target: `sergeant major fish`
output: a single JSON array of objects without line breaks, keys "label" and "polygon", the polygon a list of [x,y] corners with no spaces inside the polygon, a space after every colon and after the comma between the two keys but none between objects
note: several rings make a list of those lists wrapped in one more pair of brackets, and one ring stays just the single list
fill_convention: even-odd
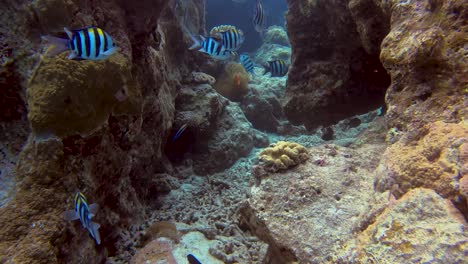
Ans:
[{"label": "sergeant major fish", "polygon": [[200,35],[201,41],[192,36],[191,37],[194,43],[189,49],[191,50],[198,49],[198,51],[202,52],[206,54],[215,59],[224,60],[229,59],[233,53],[233,52],[228,50],[224,47],[222,43],[211,37],[206,37],[202,35]]},{"label": "sergeant major fish", "polygon": [[250,58],[247,54],[241,54],[240,57],[240,62],[241,64],[247,72],[253,75],[254,73],[254,64]]},{"label": "sergeant major fish", "polygon": [[118,51],[119,49],[115,44],[109,34],[100,28],[96,27],[89,27],[75,30],[64,29],[68,37],[68,39],[54,37],[52,36],[43,36],[42,38],[55,46],[50,55],[55,55],[67,50],[72,50],[67,59],[103,60],[107,58]]},{"label": "sergeant major fish", "polygon": [[225,49],[231,51],[237,51],[241,46],[245,39],[242,31],[234,28],[223,32],[221,32],[222,39],[222,43]]},{"label": "sergeant major fish", "polygon": [[257,0],[256,3],[253,16],[253,19],[252,19],[255,30],[261,34],[262,37],[266,26],[266,19],[264,10],[262,6],[261,0]]},{"label": "sergeant major fish", "polygon": [[264,74],[268,73],[269,72],[271,73],[271,77],[281,77],[286,75],[288,71],[288,65],[282,60],[275,60],[273,61],[268,61],[269,66],[264,66],[265,70]]},{"label": "sergeant major fish", "polygon": [[92,238],[95,238],[96,244],[100,245],[100,238],[98,230],[100,226],[96,223],[91,221],[92,217],[96,214],[99,207],[97,204],[92,204],[88,205],[86,198],[81,192],[77,192],[74,197],[75,210],[71,210],[63,212],[63,216],[65,220],[71,221],[79,219],[83,226],[83,227],[87,229]]}]

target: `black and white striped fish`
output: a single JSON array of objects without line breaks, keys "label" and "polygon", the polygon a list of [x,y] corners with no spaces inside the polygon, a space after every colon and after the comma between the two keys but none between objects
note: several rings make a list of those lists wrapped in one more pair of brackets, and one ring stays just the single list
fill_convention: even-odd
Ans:
[{"label": "black and white striped fish", "polygon": [[268,61],[269,66],[264,66],[265,70],[264,74],[268,73],[269,72],[271,73],[271,77],[282,77],[286,75],[288,71],[289,66],[282,60],[275,60],[273,61]]},{"label": "black and white striped fish", "polygon": [[102,60],[117,52],[119,49],[115,44],[111,36],[99,27],[88,27],[83,29],[71,30],[64,28],[64,30],[68,36],[68,39],[59,38],[51,36],[44,36],[43,38],[55,46],[54,50],[51,51],[52,55],[60,53],[67,50],[72,50],[68,57],[70,59]]},{"label": "black and white striped fish", "polygon": [[250,58],[247,54],[241,54],[240,57],[240,62],[241,64],[247,72],[253,75],[254,73],[254,64]]},{"label": "black and white striped fish", "polygon": [[233,52],[226,49],[221,42],[211,37],[206,37],[202,35],[200,35],[201,41],[192,36],[191,37],[194,43],[189,49],[191,50],[198,49],[198,51],[202,52],[206,54],[215,59],[224,60],[229,59],[233,53]]},{"label": "black and white striped fish", "polygon": [[266,18],[264,10],[262,6],[261,0],[257,0],[256,3],[253,16],[253,19],[252,19],[255,30],[261,34],[263,37],[263,33],[266,27]]},{"label": "black and white striped fish", "polygon": [[97,204],[92,204],[88,206],[86,198],[81,192],[77,192],[74,197],[75,210],[71,210],[64,212],[63,216],[65,220],[71,221],[79,219],[83,226],[83,227],[87,229],[92,238],[95,238],[96,244],[100,245],[100,238],[98,230],[100,226],[96,223],[91,221],[92,218],[96,213],[99,207]]},{"label": "black and white striped fish", "polygon": [[237,51],[241,46],[245,39],[242,31],[234,28],[227,31],[221,32],[222,39],[222,43],[226,50],[233,51]]}]

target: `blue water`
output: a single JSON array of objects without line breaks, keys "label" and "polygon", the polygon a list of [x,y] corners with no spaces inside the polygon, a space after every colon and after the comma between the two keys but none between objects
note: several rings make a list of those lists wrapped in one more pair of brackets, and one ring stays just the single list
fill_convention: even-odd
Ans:
[{"label": "blue water", "polygon": [[[262,43],[259,33],[255,31],[252,22],[252,18],[256,0],[248,0],[244,3],[237,3],[230,0],[207,0],[206,7],[206,16],[207,32],[213,27],[223,24],[233,25],[240,29],[244,32],[246,39],[239,52],[253,52],[257,50]],[[284,15],[287,10],[287,5],[286,0],[263,0],[262,2],[266,15],[266,19],[267,27],[274,25],[285,26],[285,19]]]}]

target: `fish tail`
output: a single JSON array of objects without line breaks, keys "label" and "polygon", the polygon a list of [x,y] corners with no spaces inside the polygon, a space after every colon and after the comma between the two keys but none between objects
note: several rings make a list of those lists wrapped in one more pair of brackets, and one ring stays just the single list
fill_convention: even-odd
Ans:
[{"label": "fish tail", "polygon": [[45,41],[46,41],[51,44],[51,47],[47,50],[47,54],[46,55],[50,57],[54,56],[64,51],[65,51],[69,50],[69,46],[70,40],[62,38],[55,37],[48,35],[40,37]]},{"label": "fish tail", "polygon": [[100,239],[99,230],[100,225],[94,222],[90,222],[90,230],[91,235],[95,240],[97,245],[99,245],[101,241]]},{"label": "fish tail", "polygon": [[191,47],[189,47],[189,51],[190,50],[198,49],[202,47],[201,41],[194,36],[195,35],[190,34],[191,40],[192,38],[193,43]]}]

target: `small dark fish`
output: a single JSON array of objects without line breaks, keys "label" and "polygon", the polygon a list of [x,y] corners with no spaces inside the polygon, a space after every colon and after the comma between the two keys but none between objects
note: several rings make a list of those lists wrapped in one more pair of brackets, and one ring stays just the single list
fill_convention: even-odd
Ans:
[{"label": "small dark fish", "polygon": [[254,73],[254,64],[250,58],[247,54],[241,54],[240,57],[240,62],[241,64],[247,72],[253,75]]},{"label": "small dark fish", "polygon": [[237,51],[241,46],[245,39],[242,31],[234,28],[227,31],[221,33],[222,39],[222,43],[226,50],[233,51]]},{"label": "small dark fish", "polygon": [[172,141],[175,142],[181,135],[186,129],[187,128],[187,124],[183,124],[178,130],[174,136],[173,135]]},{"label": "small dark fish", "polygon": [[264,10],[262,6],[261,0],[257,0],[256,3],[253,16],[253,19],[252,19],[255,30],[261,34],[263,34],[264,31],[266,27],[266,19]]},{"label": "small dark fish", "polygon": [[54,37],[52,36],[43,36],[42,38],[55,46],[50,55],[55,55],[67,50],[72,50],[68,57],[70,59],[104,60],[119,50],[115,45],[110,35],[100,28],[96,27],[88,27],[83,29],[71,30],[64,28],[64,31],[68,34],[68,39]]},{"label": "small dark fish", "polygon": [[288,71],[288,67],[290,67],[282,60],[276,60],[272,61],[268,61],[269,65],[268,66],[264,66],[265,70],[265,74],[269,72],[271,72],[271,77],[281,77],[286,75]]},{"label": "small dark fish", "polygon": [[233,53],[225,48],[221,42],[211,37],[206,37],[202,35],[200,35],[201,41],[192,36],[191,37],[194,43],[193,44],[189,49],[191,50],[198,49],[198,51],[202,52],[216,59],[223,60],[229,59]]},{"label": "small dark fish", "polygon": [[201,263],[194,255],[190,254],[187,255],[187,259],[189,263],[190,264],[201,264]]},{"label": "small dark fish", "polygon": [[86,198],[81,192],[77,192],[74,197],[75,210],[71,210],[64,212],[63,216],[65,220],[71,221],[79,219],[83,226],[83,227],[87,229],[92,238],[95,238],[96,244],[100,245],[100,238],[98,230],[100,226],[96,223],[91,221],[92,218],[96,213],[99,207],[97,204],[92,204],[88,206]]}]

